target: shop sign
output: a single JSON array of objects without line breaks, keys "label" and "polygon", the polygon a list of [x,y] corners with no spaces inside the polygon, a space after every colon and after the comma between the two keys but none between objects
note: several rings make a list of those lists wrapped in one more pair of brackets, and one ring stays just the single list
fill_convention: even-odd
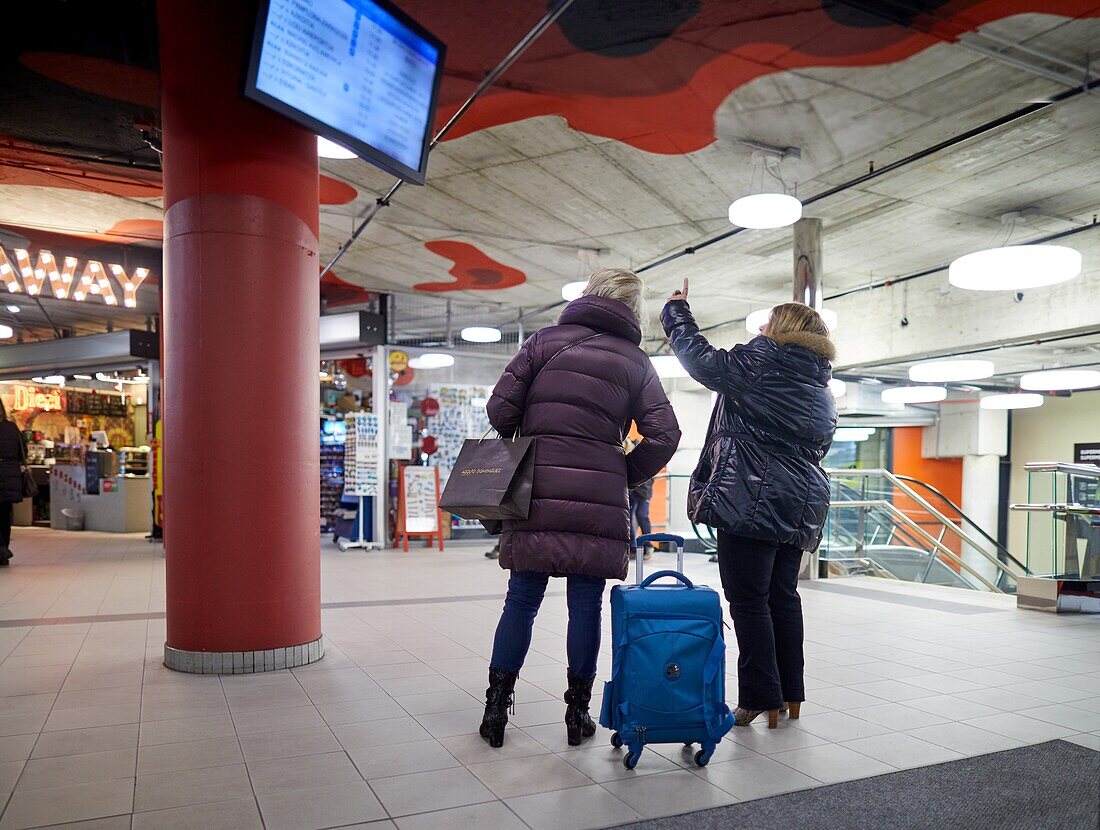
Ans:
[{"label": "shop sign", "polygon": [[1080,464],[1090,464],[1100,466],[1100,443],[1075,443],[1074,448],[1074,462]]},{"label": "shop sign", "polygon": [[433,417],[439,414],[440,408],[440,403],[434,398],[430,397],[426,397],[420,401],[419,407],[422,414],[427,417]]},{"label": "shop sign", "polygon": [[406,352],[399,350],[391,351],[388,359],[391,372],[400,373],[404,371],[408,368],[409,358]]},{"label": "shop sign", "polygon": [[144,267],[135,268],[132,274],[128,274],[122,265],[115,263],[104,264],[96,260],[87,260],[83,264],[75,257],[67,256],[60,261],[47,249],[38,250],[33,265],[29,250],[13,247],[14,264],[4,248],[0,246],[0,283],[6,287],[9,293],[25,293],[30,296],[48,296],[58,299],[68,299],[81,302],[95,298],[110,306],[122,305],[131,309],[137,306],[136,292],[149,276],[150,270]]},{"label": "shop sign", "polygon": [[35,387],[13,385],[14,400],[12,407],[14,411],[43,410],[60,410],[64,409],[62,396],[60,390],[40,390]]}]

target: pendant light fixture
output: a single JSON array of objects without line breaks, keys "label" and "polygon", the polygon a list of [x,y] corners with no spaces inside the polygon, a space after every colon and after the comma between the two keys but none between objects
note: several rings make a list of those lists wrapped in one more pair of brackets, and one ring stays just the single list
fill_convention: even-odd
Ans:
[{"label": "pendant light fixture", "polygon": [[474,326],[470,326],[462,329],[460,335],[462,339],[468,342],[483,343],[489,343],[500,342],[502,339],[502,331],[496,327]]},{"label": "pendant light fixture", "polygon": [[936,383],[969,381],[990,378],[995,372],[994,364],[987,360],[935,360],[918,363],[910,367],[908,374],[911,381],[918,383]]},{"label": "pendant light fixture", "polygon": [[570,302],[582,296],[583,292],[587,285],[588,280],[581,280],[568,283],[563,286],[561,290],[561,296],[566,302]]},{"label": "pendant light fixture", "polygon": [[1100,371],[1088,369],[1055,369],[1024,374],[1021,378],[1020,385],[1022,389],[1033,391],[1058,391],[1087,389],[1100,387]]},{"label": "pendant light fixture", "polygon": [[1017,224],[1040,215],[1038,208],[1031,207],[1002,214],[1002,231],[997,236],[1001,241],[991,248],[970,253],[956,259],[949,265],[949,282],[956,287],[970,290],[985,291],[1009,290],[1018,291],[1051,285],[1072,279],[1082,272],[1082,256],[1078,251],[1065,246],[1046,244],[1008,245]]},{"label": "pendant light fixture", "polygon": [[793,188],[787,184],[780,170],[781,161],[788,158],[797,159],[802,154],[798,148],[774,148],[751,144],[755,147],[751,159],[753,165],[748,194],[735,200],[729,207],[728,217],[731,224],[750,229],[769,229],[785,227],[793,224],[802,217],[802,203],[792,192]]},{"label": "pendant light fixture", "polygon": [[903,386],[883,390],[880,397],[884,403],[901,404],[934,403],[945,400],[947,396],[947,389],[942,386]]},{"label": "pendant light fixture", "polygon": [[409,366],[415,369],[427,369],[446,368],[454,365],[455,359],[453,355],[442,352],[426,352],[409,360]]},{"label": "pendant light fixture", "polygon": [[1045,399],[1042,395],[1034,393],[1008,393],[984,396],[980,400],[980,408],[988,410],[1009,410],[1039,407],[1043,405]]}]

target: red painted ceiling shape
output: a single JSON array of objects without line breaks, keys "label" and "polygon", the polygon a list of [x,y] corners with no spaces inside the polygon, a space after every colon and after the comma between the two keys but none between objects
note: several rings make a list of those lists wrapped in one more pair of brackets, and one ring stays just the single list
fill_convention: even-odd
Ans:
[{"label": "red painted ceiling shape", "polygon": [[159,110],[160,102],[159,74],[149,69],[91,56],[48,52],[30,52],[20,55],[19,61],[27,68],[44,76],[80,90]]},{"label": "red painted ceiling shape", "polygon": [[430,282],[413,285],[416,290],[432,292],[442,292],[468,290],[493,290],[514,287],[527,281],[524,272],[504,265],[489,257],[473,245],[463,242],[443,240],[424,242],[428,250],[453,261],[454,265],[449,272],[456,280],[452,282]]},{"label": "red painted ceiling shape", "polygon": [[[490,90],[447,137],[449,141],[489,127],[544,115],[560,115],[576,130],[615,139],[653,153],[676,154],[699,150],[715,141],[714,113],[731,92],[755,78],[781,71],[808,67],[880,65],[897,61],[984,24],[1013,15],[1032,12],[1074,17],[1100,16],[1097,0],[945,0],[923,2],[924,13],[910,13],[903,25],[882,19],[879,3],[828,0],[608,0],[574,6],[538,40],[496,88]],[[491,3],[461,4],[448,0],[409,0],[403,8],[450,45],[437,123],[447,120],[501,54],[501,44],[516,42],[545,11],[545,0],[515,0],[505,16]]]},{"label": "red painted ceiling shape", "polygon": [[377,295],[344,280],[330,270],[321,280],[321,294],[330,308],[335,307],[365,304]]}]

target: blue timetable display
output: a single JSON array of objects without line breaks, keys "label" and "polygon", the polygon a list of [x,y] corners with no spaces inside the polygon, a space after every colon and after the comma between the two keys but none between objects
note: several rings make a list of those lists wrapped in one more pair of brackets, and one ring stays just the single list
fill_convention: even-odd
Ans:
[{"label": "blue timetable display", "polygon": [[268,0],[261,2],[244,95],[274,109],[347,148],[381,168],[412,183],[423,184],[445,49],[441,42],[388,3],[371,0]]}]

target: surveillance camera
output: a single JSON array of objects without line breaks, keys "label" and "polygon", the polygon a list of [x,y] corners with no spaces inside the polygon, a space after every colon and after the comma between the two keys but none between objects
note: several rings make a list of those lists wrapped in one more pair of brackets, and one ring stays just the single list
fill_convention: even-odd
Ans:
[{"label": "surveillance camera", "polygon": [[1023,301],[1024,297],[1024,292],[1020,291],[1017,291],[1014,296],[1015,302],[1019,303]]},{"label": "surveillance camera", "polygon": [[905,316],[900,319],[900,326],[903,328],[908,326],[909,325],[909,321],[907,316]]}]

